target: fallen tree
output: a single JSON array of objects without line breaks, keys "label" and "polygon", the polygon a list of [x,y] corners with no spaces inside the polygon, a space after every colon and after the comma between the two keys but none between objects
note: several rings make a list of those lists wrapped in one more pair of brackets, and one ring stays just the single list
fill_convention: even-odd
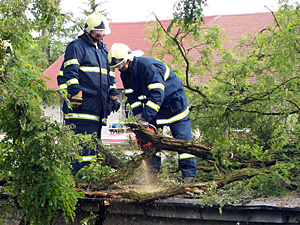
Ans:
[{"label": "fallen tree", "polygon": [[94,190],[105,189],[109,188],[113,184],[123,180],[133,174],[136,169],[141,166],[142,161],[147,161],[160,150],[175,151],[175,152],[180,151],[190,153],[195,155],[204,159],[211,157],[210,149],[205,146],[183,140],[167,137],[157,134],[156,135],[152,133],[146,129],[141,125],[136,123],[129,123],[131,124],[126,124],[136,135],[146,142],[150,142],[152,143],[149,148],[140,155],[133,157],[131,161],[124,166],[119,160],[111,154],[105,151],[102,146],[99,146],[98,149],[101,153],[105,152],[105,158],[110,159],[114,159],[115,165],[122,165],[117,172],[107,177],[102,178],[98,183],[89,185],[89,189],[90,188]]},{"label": "fallen tree", "polygon": [[140,202],[144,202],[171,197],[176,195],[190,193],[200,193],[199,189],[202,190],[206,189],[206,187],[211,185],[215,182],[219,188],[220,187],[235,181],[240,180],[251,178],[259,174],[263,173],[266,169],[260,169],[246,168],[238,171],[234,171],[223,176],[215,180],[204,182],[199,182],[174,186],[165,187],[164,189],[152,192],[148,192],[142,191],[143,192],[131,191],[113,191],[109,192],[101,191],[83,191],[84,194],[89,197],[94,197],[119,198],[126,198],[136,200]]},{"label": "fallen tree", "polygon": [[[120,198],[128,198],[143,202],[157,199],[161,199],[189,192],[199,192],[199,189],[204,190],[213,183],[216,183],[218,187],[221,187],[232,182],[239,180],[244,180],[266,172],[266,168],[276,163],[276,160],[266,161],[248,161],[232,155],[228,160],[235,162],[240,161],[241,168],[221,174],[216,167],[198,167],[201,169],[209,173],[214,171],[218,171],[218,176],[215,176],[214,179],[188,184],[180,184],[168,186],[153,192],[148,193],[144,191],[126,190],[121,189],[109,191],[113,186],[115,184],[135,175],[135,173],[141,166],[143,161],[147,161],[159,151],[163,150],[176,152],[179,150],[193,154],[204,160],[215,162],[215,159],[209,147],[196,143],[164,136],[160,134],[153,134],[141,125],[136,123],[129,123],[131,124],[126,124],[134,133],[144,141],[152,143],[147,150],[131,158],[131,160],[126,164],[121,160],[114,156],[113,152],[107,151],[104,146],[99,145],[98,150],[103,156],[103,162],[117,168],[117,172],[105,177],[101,178],[98,182],[86,184],[79,183],[78,186],[86,196]],[[2,179],[0,186],[5,184],[6,180]]]},{"label": "fallen tree", "polygon": [[[168,137],[158,134],[154,134],[149,131],[139,124],[134,123],[126,124],[134,133],[144,141],[152,143],[148,149],[142,153],[132,158],[126,165],[119,167],[118,171],[106,177],[101,178],[97,183],[88,184],[89,191],[85,191],[87,185],[83,184],[79,184],[80,187],[85,195],[91,197],[126,198],[136,200],[141,202],[150,201],[157,199],[161,199],[177,195],[194,192],[199,194],[199,190],[205,190],[207,186],[211,186],[214,182],[219,188],[227,184],[231,183],[238,180],[245,180],[266,172],[266,167],[262,166],[262,162],[254,162],[246,164],[249,166],[253,166],[253,168],[249,167],[231,171],[221,175],[211,180],[185,184],[169,185],[152,192],[131,190],[118,189],[109,191],[113,185],[127,178],[134,176],[135,172],[141,165],[143,161],[148,161],[157,152],[163,149],[170,151],[177,151],[177,149],[193,154],[200,158],[213,161],[214,159],[210,148],[196,143]],[[106,152],[106,156],[109,158],[114,158],[112,153]],[[210,172],[213,171],[213,167],[211,167],[206,171]],[[228,160],[238,160],[235,156]],[[273,161],[272,162],[268,162],[270,165],[275,163]],[[100,152],[104,152],[102,148]]]}]

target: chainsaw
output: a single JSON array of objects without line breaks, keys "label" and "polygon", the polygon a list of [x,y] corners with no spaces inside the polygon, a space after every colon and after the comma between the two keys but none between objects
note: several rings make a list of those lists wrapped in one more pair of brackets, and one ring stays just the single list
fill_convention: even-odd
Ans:
[{"label": "chainsaw", "polygon": [[[144,141],[140,138],[136,136],[136,141],[138,146],[140,150],[144,151],[147,150],[152,143],[150,142],[146,142]],[[157,133],[156,128],[156,127],[150,124],[147,127],[146,125],[146,129],[150,131],[151,133],[155,134]]]}]

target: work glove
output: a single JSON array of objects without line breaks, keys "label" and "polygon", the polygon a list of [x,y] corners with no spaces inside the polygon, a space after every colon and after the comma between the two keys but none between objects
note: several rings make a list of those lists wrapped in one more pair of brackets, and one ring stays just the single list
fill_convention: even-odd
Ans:
[{"label": "work glove", "polygon": [[139,123],[146,127],[149,125],[149,122],[147,121],[143,118],[141,112],[139,115],[138,113],[135,117],[138,123]]},{"label": "work glove", "polygon": [[120,109],[121,103],[118,98],[117,96],[110,96],[110,98],[112,102],[112,107],[111,111],[114,112],[116,112]]},{"label": "work glove", "polygon": [[82,91],[79,91],[76,95],[72,96],[70,101],[71,101],[73,111],[74,110],[78,109],[78,107],[82,105]]}]

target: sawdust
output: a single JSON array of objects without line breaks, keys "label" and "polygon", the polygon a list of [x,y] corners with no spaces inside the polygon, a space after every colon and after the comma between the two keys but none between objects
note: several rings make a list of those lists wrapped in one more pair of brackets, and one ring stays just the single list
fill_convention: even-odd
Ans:
[{"label": "sawdust", "polygon": [[164,185],[161,183],[157,177],[157,174],[151,170],[147,164],[147,162],[143,160],[140,169],[138,177],[135,178],[135,185],[132,187],[133,191],[139,192],[143,192],[150,193],[157,192],[162,190],[165,189]]}]

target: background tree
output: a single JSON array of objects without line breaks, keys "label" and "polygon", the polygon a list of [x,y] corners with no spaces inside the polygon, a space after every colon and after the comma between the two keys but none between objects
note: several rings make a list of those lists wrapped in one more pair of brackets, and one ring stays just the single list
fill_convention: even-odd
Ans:
[{"label": "background tree", "polygon": [[46,43],[45,46],[45,57],[48,61],[50,59],[51,37],[58,31],[59,31],[64,21],[64,17],[61,15],[59,6],[61,2],[61,0],[48,1],[49,0],[38,0],[33,2],[32,3],[29,9],[36,22],[37,22],[35,31],[36,30],[37,32],[41,32],[41,36],[43,37],[43,41]]},{"label": "background tree", "polygon": [[[0,193],[9,193],[8,201],[0,206],[0,213],[7,212],[14,214],[20,206],[25,220],[33,224],[49,224],[58,211],[62,211],[66,218],[74,218],[74,212],[78,197],[82,195],[75,190],[75,183],[71,173],[71,161],[77,154],[79,139],[86,139],[90,138],[75,136],[70,130],[44,116],[43,107],[58,104],[57,92],[47,88],[44,78],[41,76],[48,63],[43,50],[47,49],[48,43],[43,38],[50,38],[46,36],[36,39],[32,36],[32,31],[39,31],[52,26],[59,20],[60,12],[59,6],[52,1],[28,1],[11,0],[0,2],[0,41],[0,57],[1,66],[0,77],[0,88],[3,101],[0,107],[0,130],[6,134],[0,143],[0,178],[6,184],[0,188]],[[3,44],[4,40],[12,42],[13,52],[7,52]]]},{"label": "background tree", "polygon": [[102,14],[106,16],[108,16],[108,13],[106,9],[105,8],[105,3],[106,5],[107,1],[100,1],[92,0],[88,0],[88,2],[84,4],[88,5],[86,6],[89,8],[84,10],[84,14],[87,16],[93,13],[93,12],[97,12]]},{"label": "background tree", "polygon": [[[299,143],[299,68],[299,30],[300,26],[299,13],[299,3],[291,4],[287,1],[281,1],[281,6],[277,13],[273,13],[274,23],[255,35],[250,35],[241,39],[240,43],[232,49],[226,49],[222,44],[226,37],[220,26],[206,27],[200,26],[199,21],[203,21],[201,13],[201,1],[179,1],[178,7],[173,20],[168,27],[164,27],[158,21],[147,28],[152,32],[149,36],[153,46],[151,53],[158,58],[167,60],[174,70],[184,81],[191,104],[191,117],[193,129],[200,131],[199,141],[212,149],[214,156],[212,160],[198,161],[202,165],[215,166],[216,170],[208,175],[201,177],[203,173],[199,171],[200,179],[213,179],[232,170],[244,167],[246,162],[259,162],[259,167],[264,167],[267,161],[273,161],[275,165],[269,166],[264,174],[235,184],[240,193],[263,194],[269,195],[276,194],[282,194],[299,186],[299,179],[297,172],[300,166],[298,161]],[[209,77],[209,86],[193,82],[194,77]],[[199,55],[196,59],[191,56],[195,52]],[[251,82],[251,78],[255,78],[255,82]]]},{"label": "background tree", "polygon": [[[282,194],[291,189],[298,188],[299,180],[298,172],[300,167],[298,160],[299,127],[298,123],[299,105],[299,30],[300,26],[299,15],[299,4],[290,5],[288,1],[283,1],[280,9],[274,16],[274,25],[268,27],[255,36],[244,38],[237,47],[229,51],[222,44],[225,37],[220,27],[201,28],[203,1],[178,0],[174,18],[167,29],[158,22],[148,28],[153,31],[149,37],[153,42],[153,53],[158,58],[168,60],[168,65],[173,64],[172,69],[184,80],[188,95],[191,100],[191,115],[193,128],[200,131],[201,135],[198,141],[212,150],[212,158],[198,162],[202,165],[214,166],[215,170],[207,174],[199,170],[199,180],[214,180],[230,171],[253,165],[267,168],[255,176],[223,187],[234,191],[234,199],[239,194],[260,195]],[[10,193],[10,198],[6,205],[1,205],[0,212],[9,207],[22,207],[26,220],[36,224],[43,223],[48,225],[59,209],[68,217],[73,218],[78,195],[75,189],[75,183],[70,173],[71,157],[75,158],[80,143],[89,141],[89,136],[76,136],[69,129],[44,117],[41,106],[53,105],[58,97],[56,92],[48,89],[41,75],[48,62],[43,56],[48,44],[41,37],[34,39],[31,31],[41,31],[45,27],[53,28],[63,20],[58,6],[46,1],[28,1],[10,0],[0,3],[0,36],[1,40],[0,64],[5,67],[0,72],[0,88],[4,100],[0,107],[0,130],[7,135],[0,141],[0,177],[7,183],[0,189],[1,193]],[[194,77],[210,77],[210,85],[201,85],[193,83]],[[10,40],[15,52],[7,54],[3,45],[3,40]],[[212,184],[206,196],[211,196],[217,187]],[[200,56],[196,58],[191,57],[192,50]],[[254,76],[257,82],[249,82]],[[243,134],[235,130],[243,130]]]}]

